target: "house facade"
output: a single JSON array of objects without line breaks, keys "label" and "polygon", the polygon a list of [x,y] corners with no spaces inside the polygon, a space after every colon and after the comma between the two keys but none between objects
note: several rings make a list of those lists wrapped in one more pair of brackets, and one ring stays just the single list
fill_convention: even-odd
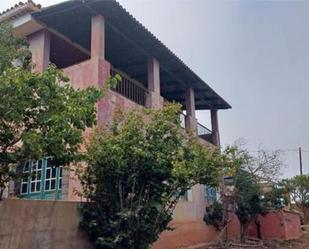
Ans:
[{"label": "house facade", "polygon": [[[206,146],[220,146],[220,140],[218,118],[218,111],[231,108],[231,106],[140,23],[117,2],[113,0],[106,1],[90,0],[77,0],[64,2],[47,8],[42,8],[30,1],[16,5],[0,15],[0,22],[10,21],[14,29],[14,35],[27,37],[36,71],[41,73],[51,62],[59,68],[69,77],[70,83],[74,88],[81,89],[91,86],[101,87],[108,77],[119,74],[123,79],[116,89],[107,91],[105,96],[97,103],[97,122],[103,124],[111,121],[115,110],[121,108],[126,112],[138,107],[161,108],[165,101],[175,101],[182,104],[184,112],[180,117],[183,128],[192,130],[202,144]],[[28,199],[35,199],[79,201],[80,197],[75,194],[75,189],[80,190],[79,183],[73,172],[62,170],[62,167],[53,167],[46,158],[38,161],[30,162],[24,166],[23,170],[35,174],[30,178],[26,178],[7,191],[9,196],[13,191],[23,198]],[[193,231],[197,231],[194,236],[202,237],[204,226],[202,219],[207,201],[213,191],[208,191],[203,185],[197,185],[192,188],[178,204],[174,214],[174,223],[181,228],[184,223],[190,223]],[[196,118],[196,110],[208,110],[211,121],[211,130],[200,124]],[[186,229],[179,228],[178,232],[184,231],[187,235]],[[163,236],[172,236],[168,234]]]}]

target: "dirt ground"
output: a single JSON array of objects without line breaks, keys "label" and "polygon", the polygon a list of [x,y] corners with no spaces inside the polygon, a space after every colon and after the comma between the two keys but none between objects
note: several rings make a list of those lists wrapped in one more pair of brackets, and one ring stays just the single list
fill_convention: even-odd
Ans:
[{"label": "dirt ground", "polygon": [[202,249],[309,249],[309,227],[307,227],[303,232],[301,237],[300,238],[296,240],[282,241],[259,241],[254,239],[252,240],[249,239],[247,244],[239,244],[236,242],[230,242],[229,244],[225,245],[213,245]]},{"label": "dirt ground", "polygon": [[291,249],[289,248],[298,249],[309,249],[309,230],[305,230],[307,231],[304,231],[302,237],[296,240],[284,241],[274,241],[264,242],[264,245],[267,247],[265,248],[274,249]]}]

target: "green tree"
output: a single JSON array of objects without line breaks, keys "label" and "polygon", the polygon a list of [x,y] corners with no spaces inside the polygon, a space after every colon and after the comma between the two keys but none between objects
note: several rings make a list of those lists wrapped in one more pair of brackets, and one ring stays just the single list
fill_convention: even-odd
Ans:
[{"label": "green tree", "polygon": [[29,67],[17,67],[13,66],[12,61],[19,60],[24,66],[29,54],[26,43],[23,39],[17,39],[12,36],[10,25],[2,25],[0,28],[0,59],[0,200],[7,183],[12,179],[16,179],[16,166],[25,162],[31,159],[39,159],[49,155],[56,164],[66,165],[78,156],[81,144],[83,140],[83,131],[88,127],[92,127],[96,121],[96,114],[95,103],[102,97],[103,89],[99,89],[92,87],[82,90],[74,90],[67,82],[68,79],[58,70],[54,66],[50,66],[47,70],[42,73],[36,73],[29,70]]},{"label": "green tree", "polygon": [[83,187],[83,196],[88,199],[83,208],[83,218],[81,226],[90,236],[97,248],[112,249],[144,249],[149,248],[151,244],[157,240],[160,233],[168,228],[168,224],[171,220],[173,211],[180,196],[194,185],[200,183],[210,185],[218,185],[221,158],[218,151],[208,149],[202,146],[192,137],[181,132],[179,118],[180,106],[175,104],[168,104],[161,110],[142,109],[131,112],[127,115],[119,115],[111,125],[99,129],[95,132],[87,149],[87,155],[86,166],[82,170],[80,177]]},{"label": "green tree", "polygon": [[288,192],[285,185],[286,184],[284,180],[282,181],[283,180],[276,182],[271,185],[270,184],[271,190],[272,191],[268,191],[264,194],[265,198],[266,205],[271,209],[279,210],[283,208],[287,205],[289,204],[290,200]]},{"label": "green tree", "polygon": [[206,212],[203,218],[204,221],[207,225],[214,226],[217,231],[219,231],[223,229],[226,224],[225,225],[224,216],[224,208],[222,203],[218,201],[216,201],[211,205],[206,207]]},{"label": "green tree", "polygon": [[234,146],[229,146],[223,151],[223,155],[226,168],[224,172],[225,175],[232,177],[233,183],[229,183],[230,186],[226,185],[225,191],[222,192],[222,198],[225,208],[231,203],[234,207],[234,211],[240,222],[240,240],[243,244],[246,240],[245,233],[246,229],[249,224],[254,221],[256,222],[258,232],[259,234],[259,225],[256,218],[260,214],[265,214],[271,207],[266,205],[267,203],[264,198],[264,194],[261,188],[261,184],[267,179],[271,179],[273,175],[273,171],[269,169],[274,160],[277,161],[275,155],[267,156],[267,154],[263,153],[263,158],[271,157],[270,163],[268,164],[266,159],[261,160],[257,157],[252,156],[248,151],[236,145]]},{"label": "green tree", "polygon": [[15,38],[12,33],[12,28],[10,24],[6,23],[0,25],[0,74],[1,74],[8,68],[12,67],[14,63],[20,64],[21,66],[26,67],[29,65],[29,59],[31,58],[31,54],[29,50],[28,49],[28,45],[27,41],[23,38]]},{"label": "green tree", "polygon": [[256,179],[253,175],[248,172],[240,169],[235,177],[235,186],[234,193],[232,197],[235,205],[235,213],[239,219],[240,225],[240,239],[243,244],[245,241],[245,234],[247,227],[252,221],[256,221],[257,216],[260,214],[266,214],[267,210],[266,208],[266,204],[262,198],[263,194],[261,190],[260,183],[256,181]]},{"label": "green tree", "polygon": [[308,174],[306,175],[299,175],[292,178],[284,181],[286,191],[288,192],[291,199],[292,203],[295,203],[296,207],[302,211],[304,216],[304,220],[305,224],[309,224],[309,176]]}]

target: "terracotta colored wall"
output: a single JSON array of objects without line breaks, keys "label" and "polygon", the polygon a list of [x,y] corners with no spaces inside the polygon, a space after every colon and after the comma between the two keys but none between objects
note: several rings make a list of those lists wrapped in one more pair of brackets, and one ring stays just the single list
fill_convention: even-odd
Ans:
[{"label": "terracotta colored wall", "polygon": [[[106,80],[110,74],[110,63],[99,58],[92,58],[81,63],[68,67],[63,70],[65,75],[69,77],[70,83],[74,88],[79,89],[84,89],[90,86],[102,87]],[[115,113],[116,109],[120,108],[125,111],[133,110],[132,109],[140,106],[134,102],[111,90],[107,90],[103,98],[98,102],[97,107],[97,113],[98,123],[104,124],[112,121],[113,115]],[[80,197],[76,196],[75,191],[81,191],[81,186],[75,174],[71,171],[69,174],[67,197],[67,200],[74,201],[79,201],[82,199]],[[84,135],[86,140],[91,130],[87,130]]]},{"label": "terracotta colored wall", "polygon": [[[283,240],[296,239],[300,237],[301,233],[300,218],[299,214],[293,212],[283,211],[273,211],[264,216],[258,216],[258,222],[260,223],[261,235],[263,239],[279,239]],[[256,225],[253,221],[249,226],[246,233],[250,236],[257,236],[257,230]]]},{"label": "terracotta colored wall", "polygon": [[235,237],[239,237],[240,235],[240,225],[239,221],[237,217],[234,213],[230,213],[232,214],[229,214],[229,223],[227,229],[227,233],[228,239],[231,238]]},{"label": "terracotta colored wall", "polygon": [[[77,229],[80,219],[77,202],[55,201],[41,201],[10,199],[0,202],[0,249],[45,249],[49,248],[54,249],[93,249],[88,240],[87,236]],[[206,226],[202,220],[197,221],[192,221],[174,222],[170,225],[176,230],[164,232],[160,237],[160,240],[152,247],[155,249],[170,249],[179,248],[186,246],[195,245],[201,243],[209,242],[216,239],[217,233],[212,227]]]},{"label": "terracotta colored wall", "polygon": [[58,201],[41,201],[19,200],[8,199],[0,202],[0,248],[3,249],[93,249],[87,238],[82,232],[78,230],[79,218],[79,213],[77,207],[77,203]]},{"label": "terracotta colored wall", "polygon": [[[87,236],[77,229],[80,219],[77,202],[55,201],[39,201],[12,199],[8,199],[0,203],[0,249],[45,249],[49,248],[54,249],[93,249],[88,240]],[[161,235],[160,240],[152,247],[155,249],[171,249],[208,242],[216,239],[216,231],[211,227],[206,226],[202,220],[196,221],[173,222],[171,226],[176,230],[165,232]]]},{"label": "terracotta colored wall", "polygon": [[[41,201],[10,199],[0,202],[0,249],[68,249],[93,249],[86,235],[78,230],[80,218],[78,208],[79,202],[55,201]],[[157,242],[153,245],[153,249],[173,249],[196,245],[210,243],[218,238],[218,233],[210,226],[206,226],[202,220],[194,220],[178,221],[174,220],[170,226],[176,230],[163,232]],[[273,212],[260,218],[262,234],[263,238],[274,239],[294,239],[299,237],[301,233],[299,215],[291,212]],[[239,235],[239,223],[234,214],[228,228],[229,237]]]},{"label": "terracotta colored wall", "polygon": [[[88,87],[89,86],[98,86],[99,78],[99,62],[101,62],[97,59],[90,59],[75,65],[63,69],[64,74],[69,77],[71,85],[75,88],[78,89],[84,89]],[[109,64],[106,64],[107,69],[105,70],[108,70]]]},{"label": "terracotta colored wall", "polygon": [[116,110],[120,109],[125,112],[129,112],[135,108],[141,107],[141,106],[117,93],[111,90],[108,90],[103,98],[98,104],[98,122],[103,124],[107,122],[111,122],[113,118],[113,116]]},{"label": "terracotta colored wall", "polygon": [[170,226],[176,229],[173,231],[167,231],[162,233],[159,240],[154,244],[153,249],[168,249],[183,248],[189,246],[208,243],[217,239],[217,233],[213,227],[207,226],[205,224],[202,220],[198,221],[174,222]]},{"label": "terracotta colored wall", "polygon": [[[70,84],[75,88],[83,89],[89,86],[94,86],[101,87],[106,81],[110,74],[110,63],[101,59],[95,58],[83,62],[79,64],[74,65],[64,69],[64,73],[68,76],[70,80]],[[139,105],[127,98],[111,90],[108,90],[103,98],[99,102],[97,106],[97,111],[98,119],[99,123],[105,123],[111,121],[114,113],[117,108],[120,108],[126,111],[132,110],[134,108],[139,106]]]},{"label": "terracotta colored wall", "polygon": [[[221,231],[217,231],[211,226],[207,226],[204,222],[202,218],[193,220],[186,220],[179,221],[179,218],[173,221],[170,226],[176,230],[170,231],[166,231],[162,233],[158,241],[154,244],[153,249],[172,249],[185,248],[189,246],[204,245],[218,240],[219,236],[222,236],[223,239],[226,233],[221,233]],[[239,221],[235,215],[231,215],[229,224],[227,228],[227,237],[229,238],[238,237],[240,229],[239,228]]]},{"label": "terracotta colored wall", "polygon": [[300,215],[296,213],[292,212],[284,212],[284,219],[286,236],[285,239],[296,239],[300,237],[301,235],[301,226]]}]

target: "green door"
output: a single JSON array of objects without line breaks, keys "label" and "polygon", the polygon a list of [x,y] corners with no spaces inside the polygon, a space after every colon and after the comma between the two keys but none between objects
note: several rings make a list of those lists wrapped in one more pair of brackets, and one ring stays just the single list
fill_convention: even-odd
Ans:
[{"label": "green door", "polygon": [[24,173],[28,173],[28,176],[24,177],[21,184],[21,194],[22,198],[33,199],[48,200],[56,200],[61,199],[62,174],[62,166],[57,166],[51,165],[50,160],[47,158],[42,160],[34,161],[30,161],[25,164],[23,170]]}]

